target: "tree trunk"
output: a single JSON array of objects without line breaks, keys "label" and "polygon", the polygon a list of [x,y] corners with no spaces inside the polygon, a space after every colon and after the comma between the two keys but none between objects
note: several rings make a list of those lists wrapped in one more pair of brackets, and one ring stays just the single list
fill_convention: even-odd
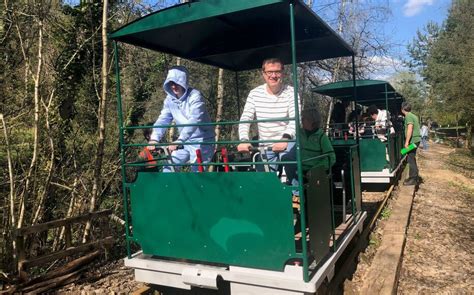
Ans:
[{"label": "tree trunk", "polygon": [[[340,35],[343,31],[344,26],[343,25],[344,13],[346,0],[342,0],[340,10],[338,16],[338,32]],[[334,82],[338,80],[340,68],[341,68],[342,59],[337,57],[336,64],[332,73],[332,77],[331,82]],[[329,126],[333,109],[334,105],[334,100],[335,99],[331,98],[328,110],[328,114],[326,126]],[[328,127],[327,131],[327,133],[329,129]]]},{"label": "tree trunk", "polygon": [[21,197],[20,206],[20,210],[17,227],[21,228],[23,223],[25,210],[25,200],[29,192],[29,188],[33,173],[35,173],[36,166],[38,154],[39,132],[39,119],[40,115],[39,102],[39,95],[40,79],[43,65],[42,64],[43,21],[40,19],[38,22],[39,29],[38,40],[38,60],[37,69],[36,73],[34,77],[34,106],[35,108],[34,123],[33,127],[34,131],[34,136],[33,153],[32,158],[26,179],[25,187]]},{"label": "tree trunk", "polygon": [[[217,94],[217,105],[216,118],[216,122],[220,122],[222,119],[223,107],[224,87],[223,76],[224,70],[220,68],[218,72]],[[216,125],[215,130],[215,142],[219,141],[221,129],[221,125]]]},{"label": "tree trunk", "polygon": [[45,104],[45,121],[47,133],[48,138],[50,146],[50,157],[48,171],[48,175],[44,185],[43,191],[36,202],[37,207],[31,224],[35,224],[42,219],[42,213],[44,205],[46,200],[53,175],[54,168],[55,154],[54,142],[52,136],[51,131],[51,127],[49,119],[50,109],[52,102],[54,98],[55,89],[53,89],[50,96],[47,107]]},{"label": "tree trunk", "polygon": [[[13,169],[11,157],[9,139],[7,127],[4,118],[3,114],[0,114],[0,120],[2,121],[2,125],[4,130],[5,144],[7,155],[8,166],[10,185],[10,227],[14,227],[16,223],[15,218],[15,189],[13,173]],[[13,255],[14,260],[16,260],[16,244],[14,239],[12,239],[13,243],[12,245]],[[7,230],[7,224],[5,224],[4,230]]]},{"label": "tree trunk", "polygon": [[[102,26],[102,74],[101,72],[102,80],[102,92],[100,97],[98,115],[98,122],[99,130],[97,147],[95,161],[93,183],[89,208],[89,212],[95,211],[96,207],[96,203],[99,196],[98,192],[101,192],[101,179],[103,160],[104,155],[105,135],[106,104],[107,100],[108,74],[108,54],[107,31],[107,22],[108,0],[104,0],[103,3]],[[83,242],[87,242],[89,236],[91,224],[89,220],[86,225],[83,238]]]},{"label": "tree trunk", "polygon": [[[217,99],[216,97],[217,103],[216,118],[215,122],[219,122],[222,120],[223,106],[224,87],[223,76],[224,70],[221,68],[219,68],[218,73],[217,94]],[[220,137],[221,129],[221,125],[216,125],[215,128],[215,141],[218,142]],[[209,172],[213,172],[214,170],[214,166],[210,166],[209,168]]]},{"label": "tree trunk", "polygon": [[[66,214],[66,218],[68,218],[72,216],[76,203],[76,191],[78,183],[78,175],[74,176],[74,180],[71,192],[71,198],[69,202],[68,210]],[[59,248],[62,240],[64,239],[65,235],[65,227],[62,227],[59,236],[56,237],[53,243],[53,251],[57,251]],[[76,167],[78,166],[74,165],[75,170],[77,171]],[[75,160],[74,163],[76,163]]]}]

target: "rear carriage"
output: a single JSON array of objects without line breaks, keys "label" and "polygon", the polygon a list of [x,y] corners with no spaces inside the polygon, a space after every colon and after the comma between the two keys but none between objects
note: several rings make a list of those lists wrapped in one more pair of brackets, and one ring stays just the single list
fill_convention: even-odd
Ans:
[{"label": "rear carriage", "polygon": [[[128,257],[124,260],[126,265],[135,269],[136,280],[157,285],[183,289],[200,288],[216,289],[227,283],[232,294],[299,294],[314,293],[321,284],[332,277],[337,261],[348,244],[361,229],[366,213],[361,211],[361,203],[358,150],[356,144],[341,148],[336,170],[343,169],[346,176],[340,179],[333,179],[333,173],[322,168],[314,168],[303,176],[298,136],[293,141],[297,147],[297,161],[275,162],[279,164],[297,164],[299,185],[295,187],[287,185],[273,172],[239,171],[221,172],[227,169],[214,169],[211,173],[206,167],[222,167],[222,163],[206,163],[202,173],[177,172],[173,173],[159,173],[160,159],[152,163],[159,169],[141,169],[134,180],[126,179],[127,171],[151,163],[138,163],[126,158],[127,150],[146,145],[124,141],[124,131],[135,127],[123,125],[120,86],[118,43],[123,42],[237,72],[259,68],[263,59],[276,56],[292,66],[292,79],[296,98],[298,88],[297,63],[308,61],[354,55],[353,50],[301,1],[277,0],[241,0],[237,1],[211,0],[186,3],[156,12],[139,19],[113,32],[110,37],[114,42],[116,61],[123,185]],[[294,190],[299,191],[300,211],[295,210],[292,200]],[[238,143],[235,139],[208,143],[220,147]],[[228,162],[229,166],[255,165],[255,162]],[[137,244],[142,249],[136,253],[131,253],[131,243]],[[209,125],[236,125],[240,122],[217,122]],[[280,119],[300,121],[298,111],[294,118]],[[294,99],[295,109],[299,109],[298,100]],[[262,141],[250,140],[258,144]]]},{"label": "rear carriage", "polygon": [[[359,133],[360,166],[362,183],[391,183],[396,176],[404,162],[404,158],[400,152],[404,142],[404,136],[403,123],[400,118],[400,113],[401,105],[404,100],[403,96],[395,91],[393,87],[389,82],[378,80],[356,80],[357,96],[357,104],[364,108],[374,104],[379,109],[388,111],[387,119],[385,123],[386,127],[382,132],[377,131],[373,121],[367,122],[362,122],[358,121],[359,127],[357,131]],[[316,88],[312,91],[343,101],[353,101],[353,81],[342,81],[323,85]],[[342,146],[356,144],[355,133],[355,128],[351,129],[349,125],[345,125],[341,130],[335,130],[334,125],[330,125],[328,133],[334,146]]]}]

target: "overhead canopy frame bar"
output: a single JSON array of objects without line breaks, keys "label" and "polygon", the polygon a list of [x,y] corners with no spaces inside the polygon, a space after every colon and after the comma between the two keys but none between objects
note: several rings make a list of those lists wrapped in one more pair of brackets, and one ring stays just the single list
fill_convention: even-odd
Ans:
[{"label": "overhead canopy frame bar", "polygon": [[[401,103],[404,99],[403,95],[397,92],[389,82],[380,80],[367,80],[356,80],[357,98],[357,102],[358,104],[367,106],[373,104],[380,106],[381,105],[396,103]],[[322,85],[313,89],[314,92],[332,97],[344,101],[354,101],[353,89],[354,89],[352,80],[346,80]]]},{"label": "overhead canopy frame bar", "polygon": [[120,28],[109,35],[110,39],[142,47],[229,70],[238,71],[260,68],[263,59],[271,57],[278,57],[286,64],[292,64],[292,49],[290,37],[290,15],[288,10],[289,4],[293,3],[294,10],[295,34],[296,62],[302,62],[354,55],[351,47],[318,16],[300,0],[242,0],[236,1],[214,0],[206,0],[181,4],[152,13]]}]

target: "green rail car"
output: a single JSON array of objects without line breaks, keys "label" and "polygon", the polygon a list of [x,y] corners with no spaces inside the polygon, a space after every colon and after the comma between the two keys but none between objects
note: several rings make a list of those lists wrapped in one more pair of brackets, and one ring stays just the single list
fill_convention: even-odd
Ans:
[{"label": "green rail car", "polygon": [[[287,186],[274,172],[221,172],[222,162],[205,163],[204,167],[214,167],[214,172],[190,173],[161,173],[159,167],[164,164],[156,158],[155,169],[141,169],[149,164],[127,159],[128,150],[147,145],[125,141],[124,134],[127,130],[152,127],[125,126],[123,116],[120,79],[119,44],[126,43],[237,72],[259,68],[264,58],[278,57],[286,64],[291,64],[293,85],[296,98],[298,89],[297,63],[352,55],[354,73],[354,51],[337,34],[300,0],[208,0],[185,3],[152,13],[122,27],[109,35],[114,44],[117,79],[117,91],[127,247],[128,255],[124,264],[135,269],[135,279],[156,285],[183,289],[200,288],[218,289],[221,281],[228,283],[232,294],[300,294],[314,293],[321,284],[332,277],[336,263],[349,243],[361,230],[366,213],[361,211],[360,167],[358,144],[334,145],[338,156],[336,164],[331,171],[314,167],[303,176],[298,127],[294,141],[297,148],[296,161],[291,162],[277,161],[276,164],[297,164],[299,186]],[[293,193],[296,189],[299,193],[300,207],[299,213],[293,208]],[[219,147],[239,143],[233,139],[211,142]],[[232,121],[192,125],[236,125],[243,122]],[[266,164],[262,162],[229,162],[229,166]],[[137,244],[141,249],[138,253],[131,253],[131,243]],[[301,122],[297,111],[295,117],[284,119]],[[298,100],[294,99],[295,109],[299,109]],[[273,29],[267,27],[271,21]],[[302,238],[294,234],[299,231]],[[262,122],[256,120],[245,123]],[[250,143],[263,143],[257,140]]]},{"label": "green rail car", "polygon": [[[380,139],[374,130],[368,135],[361,134],[358,141],[352,139],[353,135],[348,135],[348,130],[344,129],[339,133],[329,132],[330,137],[334,145],[350,145],[359,143],[361,176],[363,183],[390,183],[399,171],[404,159],[399,151],[403,148],[404,138],[403,124],[396,119],[400,113],[401,104],[404,100],[403,96],[395,91],[393,87],[389,82],[377,80],[356,80],[357,96],[357,104],[364,107],[375,105],[380,109],[387,110],[391,116],[387,119],[391,121],[395,132],[390,134],[388,127],[384,141]],[[320,94],[326,95],[344,102],[354,101],[353,96],[353,81],[339,81],[341,82],[330,83],[314,88],[313,91]]]}]

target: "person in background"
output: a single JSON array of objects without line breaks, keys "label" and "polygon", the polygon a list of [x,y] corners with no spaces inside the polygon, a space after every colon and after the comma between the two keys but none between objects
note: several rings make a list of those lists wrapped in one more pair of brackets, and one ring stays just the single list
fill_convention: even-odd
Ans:
[{"label": "person in background", "polygon": [[[363,118],[361,114],[358,118],[358,123],[357,121],[358,127],[358,132],[360,138],[364,137],[366,128],[366,124],[363,120]],[[354,121],[352,121],[348,123],[349,131],[348,131],[350,135],[352,135],[354,138],[355,139],[357,135],[356,130],[356,122]]]},{"label": "person in background", "polygon": [[[174,120],[177,125],[184,124],[207,123],[211,122],[210,117],[206,108],[204,99],[201,92],[188,86],[188,72],[186,68],[181,66],[171,67],[163,86],[166,95],[161,113],[153,126],[164,125],[169,125]],[[179,133],[179,138],[166,147],[171,154],[171,161],[175,164],[195,163],[197,158],[196,151],[201,149],[202,159],[203,163],[209,162],[213,156],[214,146],[211,144],[202,144],[205,142],[210,142],[214,141],[215,135],[213,126],[187,126],[183,127],[178,127]],[[167,128],[154,127],[150,137],[148,149],[153,150],[165,133]],[[172,172],[171,166],[165,166],[162,172]],[[196,172],[198,169],[198,165],[191,165],[191,171]],[[184,143],[194,143],[192,144],[184,144],[182,150],[177,147]],[[175,170],[179,171],[180,167],[176,165]]]},{"label": "person in background", "polygon": [[363,113],[361,117],[362,117],[361,120],[363,123],[364,127],[364,131],[363,138],[370,138],[374,137],[373,126],[373,122],[371,116],[367,113]]},{"label": "person in background", "polygon": [[382,141],[386,141],[387,139],[386,134],[387,136],[387,129],[389,129],[390,133],[394,133],[395,131],[391,125],[389,118],[388,112],[386,110],[382,110],[378,109],[376,105],[370,105],[367,110],[367,112],[375,122],[375,130],[379,139]]},{"label": "person in background", "polygon": [[424,122],[423,121],[420,132],[421,137],[421,141],[423,150],[427,150],[428,148],[428,147],[429,129],[427,124]]},{"label": "person in background", "polygon": [[[322,167],[328,170],[335,164],[336,160],[335,152],[329,139],[321,127],[321,117],[319,111],[315,108],[302,110],[302,127],[300,131],[300,142],[301,156],[303,175],[305,173],[314,167]],[[287,178],[287,184],[297,185],[297,166],[293,164],[284,165]],[[296,150],[295,145],[287,154],[282,157],[283,161],[296,161]],[[327,155],[327,157],[317,157],[322,155]]]},{"label": "person in background", "polygon": [[346,132],[347,132],[348,126],[346,122],[346,109],[349,105],[349,101],[339,101],[334,104],[333,110],[331,114],[330,121],[331,124],[332,122],[332,133],[334,138],[341,137],[343,137],[345,131]]},{"label": "person in background", "polygon": [[[250,91],[243,112],[239,121],[250,121],[255,119],[260,120],[283,118],[284,119],[295,117],[294,99],[294,88],[283,83],[284,71],[284,66],[281,60],[276,58],[270,58],[263,61],[262,66],[262,74],[265,84],[261,85]],[[258,134],[259,140],[287,140],[294,139],[295,135],[295,120],[283,121],[261,122],[257,123]],[[270,148],[262,157],[266,158],[266,161],[271,162],[278,161],[295,143],[282,142],[268,143],[261,143],[260,146],[266,149]],[[239,126],[239,141],[249,141],[250,123],[241,123]],[[240,152],[250,152],[253,146],[249,143],[240,143],[236,149]],[[271,171],[278,171],[277,165],[270,165]],[[257,165],[257,170],[262,171],[262,165]]]},{"label": "person in background", "polygon": [[[401,106],[401,111],[405,118],[404,120],[405,134],[405,140],[404,147],[407,148],[410,144],[414,143],[418,147],[421,140],[420,131],[420,127],[419,120],[417,116],[411,112],[411,104],[407,102],[403,102]],[[407,153],[407,160],[409,167],[409,177],[404,181],[403,185],[415,185],[422,181],[420,177],[419,178],[419,173],[416,160],[416,155],[417,147],[416,148]]]},{"label": "person in background", "polygon": [[357,117],[358,133],[361,138],[365,131],[366,124],[363,122],[362,111],[361,107],[358,105],[356,105],[356,109],[352,111],[349,115],[348,120],[348,133],[354,137],[355,139],[357,134],[356,131],[356,119]]}]

